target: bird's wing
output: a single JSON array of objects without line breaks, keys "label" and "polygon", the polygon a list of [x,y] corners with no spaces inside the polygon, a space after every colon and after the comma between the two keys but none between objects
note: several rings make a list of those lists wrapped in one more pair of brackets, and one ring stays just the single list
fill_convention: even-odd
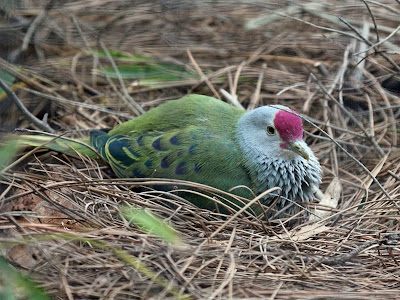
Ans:
[{"label": "bird's wing", "polygon": [[[189,126],[183,129],[176,129],[165,132],[149,133],[134,135],[110,135],[104,132],[96,130],[91,132],[91,142],[93,146],[109,163],[117,175],[124,178],[134,178],[147,177],[181,179],[206,184],[226,191],[236,186],[241,185],[250,186],[249,176],[243,164],[243,156],[232,135],[220,134],[203,127],[195,126]],[[237,194],[249,196],[248,190],[236,191]]]}]

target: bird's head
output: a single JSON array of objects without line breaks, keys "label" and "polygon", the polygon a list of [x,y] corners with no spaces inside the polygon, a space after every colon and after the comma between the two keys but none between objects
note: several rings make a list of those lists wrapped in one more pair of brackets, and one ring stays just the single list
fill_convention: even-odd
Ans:
[{"label": "bird's head", "polygon": [[250,152],[254,155],[260,154],[270,158],[293,159],[301,157],[308,161],[312,152],[303,140],[303,131],[302,120],[295,111],[291,110],[287,107],[280,105],[262,106],[250,112],[246,112],[239,121],[237,131],[239,139],[245,151]]}]

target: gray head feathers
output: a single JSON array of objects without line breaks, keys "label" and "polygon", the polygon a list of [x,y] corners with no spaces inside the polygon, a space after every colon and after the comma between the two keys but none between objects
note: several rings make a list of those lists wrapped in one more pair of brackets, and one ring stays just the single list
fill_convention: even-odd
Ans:
[{"label": "gray head feathers", "polygon": [[[277,186],[282,189],[282,197],[275,208],[279,210],[293,202],[308,202],[312,200],[314,191],[321,181],[322,171],[317,159],[312,151],[302,139],[302,130],[301,119],[297,113],[282,105],[260,107],[243,115],[239,121],[236,132],[240,147],[244,153],[246,165],[253,182],[256,193],[261,193],[270,188]],[[302,209],[297,205],[291,205],[289,211],[284,212],[292,215]],[[271,204],[275,197],[267,197],[265,200],[267,205]]]}]

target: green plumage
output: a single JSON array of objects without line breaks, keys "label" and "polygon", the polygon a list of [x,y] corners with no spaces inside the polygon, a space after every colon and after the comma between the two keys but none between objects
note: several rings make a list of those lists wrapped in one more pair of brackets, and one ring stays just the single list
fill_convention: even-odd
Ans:
[{"label": "green plumage", "polygon": [[[219,188],[226,191],[238,185],[251,185],[247,170],[243,166],[244,157],[236,140],[236,125],[238,120],[245,112],[213,98],[199,95],[190,95],[174,101],[170,101],[155,108],[143,115],[122,124],[107,133],[97,130],[91,132],[91,144],[109,163],[118,176],[128,178],[149,177],[179,179],[197,182]],[[236,191],[238,195],[249,197],[249,190],[242,188]]]}]

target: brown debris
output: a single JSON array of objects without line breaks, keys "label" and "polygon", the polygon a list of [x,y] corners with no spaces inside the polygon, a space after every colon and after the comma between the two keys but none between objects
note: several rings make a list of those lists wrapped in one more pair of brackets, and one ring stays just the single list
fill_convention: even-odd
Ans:
[{"label": "brown debris", "polygon": [[[110,299],[167,299],[187,296],[194,299],[228,299],[251,298],[289,299],[332,298],[367,299],[397,299],[400,287],[399,207],[400,185],[400,153],[398,144],[400,123],[400,57],[399,2],[351,1],[297,1],[289,6],[283,1],[211,1],[96,1],[42,1],[24,0],[8,8],[0,24],[19,27],[13,38],[0,42],[0,67],[29,85],[14,90],[27,108],[41,120],[48,113],[47,123],[59,132],[67,131],[70,137],[86,137],[90,128],[110,128],[129,119],[137,105],[146,110],[167,100],[194,93],[224,97],[223,89],[238,99],[242,106],[282,103],[305,115],[305,138],[319,158],[324,170],[322,192],[336,178],[340,179],[341,191],[337,207],[315,203],[309,208],[324,212],[313,220],[290,229],[285,222],[269,224],[245,213],[231,220],[217,213],[195,207],[173,193],[159,192],[152,189],[163,180],[116,179],[103,163],[46,152],[35,153],[1,176],[0,187],[0,241],[2,253],[18,267],[34,278],[55,298]],[[102,49],[152,57],[156,62],[175,63],[190,69],[199,76],[160,87],[143,86],[138,81],[114,78],[109,81],[98,73],[101,68],[113,65],[107,57],[96,57],[91,53]],[[181,234],[185,247],[173,247],[127,223],[118,213],[122,204],[139,206],[157,214]],[[10,116],[1,111],[1,127],[18,122],[18,126],[34,128],[30,122],[15,114]],[[200,193],[221,197],[225,195],[203,186],[186,183]],[[154,277],[133,264],[137,261],[153,272]],[[129,65],[126,61],[114,57],[116,65]],[[27,35],[27,30],[33,20],[37,20]]]}]

